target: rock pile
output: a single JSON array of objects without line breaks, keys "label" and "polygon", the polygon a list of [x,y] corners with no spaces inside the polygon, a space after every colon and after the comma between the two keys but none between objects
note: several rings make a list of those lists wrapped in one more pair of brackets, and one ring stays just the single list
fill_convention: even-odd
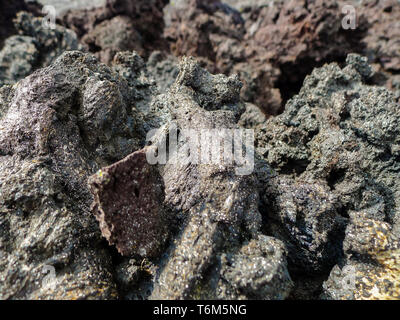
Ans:
[{"label": "rock pile", "polygon": [[[3,11],[7,27],[0,33],[0,161],[0,299],[400,299],[400,93],[399,2],[394,0],[353,2],[358,15],[356,30],[342,29],[342,3],[334,1],[239,1],[229,0],[153,1],[108,0],[103,7],[70,10],[60,17],[54,30],[44,26],[37,4],[28,6],[18,0]],[[211,145],[227,132],[246,129],[255,134],[254,142],[240,139],[239,146],[251,154],[251,170],[241,175],[239,160],[217,163],[190,161],[203,146],[193,139],[193,132],[217,132],[217,136],[202,137],[202,144]],[[149,156],[160,160],[166,151],[165,161],[151,162]]]}]

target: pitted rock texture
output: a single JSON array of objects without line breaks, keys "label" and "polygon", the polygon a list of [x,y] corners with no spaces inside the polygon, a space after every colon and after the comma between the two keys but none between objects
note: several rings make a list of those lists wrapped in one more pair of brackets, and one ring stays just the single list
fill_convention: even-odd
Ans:
[{"label": "pitted rock texture", "polygon": [[[166,22],[165,37],[170,43],[171,51],[176,55],[193,55],[205,60],[204,64],[211,70],[226,73],[237,72],[244,83],[243,97],[246,101],[254,103],[269,115],[275,115],[283,111],[284,103],[300,89],[304,78],[316,67],[322,66],[326,62],[343,62],[348,54],[355,52],[363,54],[369,58],[370,63],[376,63],[380,72],[389,72],[387,85],[390,89],[392,73],[396,73],[399,67],[398,26],[400,3],[396,0],[374,1],[313,1],[270,1],[264,4],[257,1],[240,2],[230,1],[226,4],[220,1],[194,1],[176,1],[167,7],[165,17]],[[354,5],[356,16],[356,29],[344,29],[341,24],[346,15],[342,11],[345,5]]]},{"label": "pitted rock texture", "polygon": [[260,235],[241,247],[237,253],[233,254],[223,254],[220,259],[221,263],[221,268],[220,272],[221,276],[217,286],[219,295],[225,299],[265,299],[270,300],[277,299],[281,300],[287,298],[287,294],[291,291],[293,285],[289,274],[286,268],[286,260],[287,252],[283,243],[275,238],[268,237],[264,235]]},{"label": "pitted rock texture", "polygon": [[[255,1],[242,2],[209,0],[174,1],[168,4],[167,0],[148,1],[108,0],[103,6],[74,9],[61,13],[58,22],[76,32],[85,50],[94,53],[102,62],[111,63],[117,51],[134,50],[147,59],[155,49],[167,55],[171,52],[176,56],[195,55],[208,70],[214,73],[219,72],[226,74],[237,73],[244,84],[241,97],[247,102],[255,103],[268,116],[281,113],[287,100],[298,92],[306,75],[327,62],[344,62],[346,55],[355,52],[366,55],[381,77],[372,81],[395,91],[400,99],[398,82],[395,78],[399,68],[398,31],[398,21],[400,17],[400,5],[397,0],[341,1],[309,1],[301,0],[289,1],[277,0],[265,2]],[[345,5],[354,5],[357,20],[355,29],[344,29],[341,24],[345,15],[342,10]],[[176,67],[168,67],[171,75],[176,73]],[[28,66],[30,56],[26,58]],[[168,80],[168,86],[174,82]]]},{"label": "pitted rock texture", "polygon": [[[399,198],[400,186],[398,180],[399,152],[399,123],[400,119],[399,106],[394,99],[394,95],[384,88],[366,84],[373,73],[365,58],[357,55],[348,55],[347,64],[343,69],[334,63],[315,70],[305,80],[304,85],[299,94],[289,101],[283,114],[259,126],[256,142],[259,152],[264,155],[265,160],[281,175],[277,180],[282,180],[282,174],[291,183],[276,193],[273,188],[267,187],[264,197],[265,208],[271,220],[271,234],[283,240],[287,238],[289,250],[292,242],[298,248],[306,248],[304,257],[299,250],[293,250],[289,257],[290,262],[292,258],[307,258],[301,264],[293,265],[289,264],[289,270],[303,273],[312,265],[323,266],[321,259],[328,262],[328,267],[335,263],[343,263],[343,256],[341,248],[344,237],[344,254],[353,223],[362,223],[365,218],[390,226],[394,230],[399,230]],[[311,185],[304,190],[319,188],[323,190],[322,197],[302,192],[305,183]],[[398,291],[385,291],[383,284],[377,285],[382,295],[395,297]],[[353,297],[361,297],[360,286]],[[361,233],[355,233],[360,240],[365,236]],[[397,282],[392,282],[390,286],[397,289]],[[328,245],[334,250],[322,251]],[[350,219],[356,212],[357,216],[354,222]],[[332,238],[327,235],[333,232],[336,237]],[[282,221],[274,228],[275,221]]]},{"label": "pitted rock texture", "polygon": [[400,260],[400,245],[398,233],[393,230],[391,225],[384,222],[371,219],[366,219],[362,214],[352,215],[352,220],[346,230],[346,236],[344,244],[345,259],[331,271],[329,279],[324,284],[324,298],[339,300],[337,299],[378,300],[400,300],[400,280],[399,282],[400,270],[399,266]]},{"label": "pitted rock texture", "polygon": [[365,31],[365,21],[360,17],[360,24],[356,30],[344,30],[341,24],[343,17],[340,6],[334,1],[274,1],[269,5],[249,7],[250,13],[244,13],[244,20],[238,11],[219,1],[198,1],[194,0],[180,6],[170,5],[170,14],[165,32],[166,39],[170,41],[172,52],[176,55],[188,54],[206,58],[220,73],[238,72],[245,83],[244,99],[253,102],[268,114],[278,114],[282,109],[282,102],[295,93],[305,76],[315,67],[326,61],[344,60],[346,54],[358,49],[360,39]]},{"label": "pitted rock texture", "polygon": [[119,252],[123,255],[130,256],[135,254],[147,257],[155,256],[159,253],[166,238],[168,222],[163,206],[164,196],[164,189],[163,182],[157,168],[148,164],[146,157],[146,149],[135,152],[123,160],[101,170],[89,178],[89,182],[95,201],[92,208],[99,222],[102,233],[110,244],[115,244]]},{"label": "pitted rock texture", "polygon": [[148,71],[154,79],[157,79],[156,82],[159,92],[162,93],[166,92],[174,83],[179,73],[179,60],[175,56],[171,55],[167,55],[160,51],[154,51],[150,56],[148,60],[146,65]]},{"label": "pitted rock texture", "polygon": [[[110,251],[102,239],[98,224],[90,210],[92,199],[87,183],[88,177],[100,168],[123,158],[143,145],[143,140],[136,131],[134,104],[135,99],[127,81],[110,68],[99,63],[94,56],[75,51],[64,53],[50,66],[39,70],[13,86],[5,86],[0,89],[0,237],[0,252],[2,258],[0,262],[0,298],[5,299],[113,299],[118,297],[118,291],[113,279],[113,269]],[[54,273],[46,275],[53,268]]]},{"label": "pitted rock texture", "polygon": [[[400,152],[399,1],[263,1],[209,0],[150,1],[108,0],[102,8],[69,11],[59,19],[55,30],[44,28],[39,13],[17,1],[0,3],[1,23],[6,23],[0,33],[0,151],[0,299],[400,299],[399,269],[400,195],[399,170]],[[217,129],[217,133],[201,140],[209,146],[228,131],[242,127],[256,130],[255,164],[248,175],[238,175],[239,163],[207,164],[185,163],[192,150],[201,149],[186,129],[197,131]],[[160,142],[170,141],[172,131],[176,133],[179,153],[169,152],[166,163],[151,164],[144,160],[148,150],[154,152]],[[354,4],[357,16],[356,30],[342,29],[343,4]],[[95,56],[76,51],[63,53],[71,49],[91,51]],[[157,129],[151,139],[145,135],[152,129]],[[247,142],[240,141],[247,150],[253,150]]]},{"label": "pitted rock texture", "polygon": [[0,11],[1,15],[0,24],[0,48],[4,47],[3,46],[3,41],[7,38],[17,33],[15,29],[13,24],[13,20],[16,16],[18,12],[23,11],[27,11],[39,16],[39,10],[41,6],[35,1],[27,2],[23,0],[15,0],[13,1],[0,1]]},{"label": "pitted rock texture", "polygon": [[[286,267],[286,252],[282,243],[276,239],[260,238],[261,216],[257,209],[258,201],[257,183],[255,175],[236,175],[234,164],[184,164],[185,152],[174,153],[161,171],[165,186],[165,204],[180,222],[176,237],[167,251],[167,256],[161,259],[161,266],[156,276],[151,299],[223,298],[250,298],[257,295],[264,299],[272,298],[279,299],[288,296],[292,287],[292,283]],[[244,108],[239,97],[241,84],[236,77],[214,76],[203,70],[197,62],[190,58],[184,58],[180,65],[180,72],[175,83],[167,94],[159,96],[153,103],[153,110],[161,109],[165,112],[164,125],[171,128],[173,123],[180,132],[190,128],[195,130],[221,128],[231,129],[238,128],[237,123]],[[221,257],[242,249],[244,239],[264,242],[259,247],[269,246],[271,254],[266,257],[255,243],[242,251],[253,256],[253,265],[259,271],[248,275],[249,286],[244,294],[240,288],[246,286],[235,272],[240,270],[228,271],[230,263]],[[178,142],[178,149],[185,149],[192,141],[183,133]],[[221,290],[218,281],[227,282],[228,288]],[[257,292],[258,286],[263,286],[263,292]],[[263,274],[260,279],[256,280],[259,274]],[[274,264],[273,270],[268,268]],[[159,137],[154,140],[163,140]],[[161,130],[160,135],[165,131]]]},{"label": "pitted rock texture", "polygon": [[362,15],[367,17],[369,25],[371,26],[362,41],[366,47],[366,51],[362,53],[369,58],[370,62],[379,63],[384,70],[398,73],[400,69],[400,45],[398,41],[400,34],[399,24],[400,10],[400,5],[399,1],[393,0],[385,0],[381,1],[369,0],[364,2],[360,9]]},{"label": "pitted rock texture", "polygon": [[60,18],[60,22],[67,27],[75,31],[85,48],[96,55],[103,62],[110,63],[115,55],[118,51],[135,50],[141,55],[146,57],[155,49],[161,49],[165,50],[166,46],[162,37],[162,31],[164,27],[163,14],[163,8],[168,1],[166,0],[142,0],[138,1],[116,0],[107,0],[105,5],[99,8],[79,10],[80,9],[73,9],[68,11]]},{"label": "pitted rock texture", "polygon": [[43,23],[44,19],[35,17],[30,13],[24,11],[17,14],[14,22],[18,35],[13,35],[5,40],[4,46],[0,52],[0,85],[8,84],[12,84],[24,78],[29,75],[38,68],[47,66],[53,62],[60,54],[67,50],[81,50],[82,48],[74,32],[58,25],[53,29],[45,27]]},{"label": "pitted rock texture", "polygon": [[283,240],[287,239],[289,254],[289,259],[291,263],[291,270],[302,272],[319,272],[323,270],[330,270],[337,260],[341,253],[341,248],[335,240],[338,234],[338,227],[336,217],[338,214],[339,204],[334,194],[331,193],[329,187],[323,185],[303,183],[295,183],[289,179],[281,178],[275,178],[269,182],[268,190],[266,190],[267,198],[267,205],[271,210],[270,219],[279,224],[279,227],[271,226],[271,232],[275,234]]}]

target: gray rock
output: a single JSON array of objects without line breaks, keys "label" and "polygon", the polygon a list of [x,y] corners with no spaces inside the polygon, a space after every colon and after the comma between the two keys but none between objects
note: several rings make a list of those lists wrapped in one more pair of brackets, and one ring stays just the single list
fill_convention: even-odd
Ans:
[{"label": "gray rock", "polygon": [[269,209],[270,229],[272,233],[287,243],[289,252],[289,260],[291,263],[291,269],[297,272],[305,272],[313,273],[331,269],[336,262],[341,253],[341,247],[336,238],[340,235],[336,218],[338,214],[339,202],[335,195],[331,193],[329,187],[316,183],[312,184],[301,182],[296,183],[289,179],[282,177],[278,177],[270,180],[264,195],[266,205]]},{"label": "gray rock", "polygon": [[[327,295],[334,298],[346,296],[340,288],[339,278],[346,278],[347,274],[355,275],[347,268],[343,272],[342,267],[356,265],[355,269],[365,273],[369,268],[361,258],[349,261],[347,248],[352,232],[360,240],[369,234],[367,229],[360,228],[354,233],[354,225],[363,224],[367,221],[393,228],[393,232],[399,229],[400,210],[399,158],[399,133],[400,110],[393,94],[384,88],[367,84],[373,74],[365,59],[356,55],[348,55],[345,68],[341,68],[335,63],[316,69],[305,80],[300,93],[289,101],[283,114],[259,126],[256,142],[259,151],[279,176],[277,183],[271,180],[264,194],[264,210],[270,220],[270,233],[288,244],[289,254],[289,269],[305,274],[311,265],[315,272],[328,272],[334,263],[339,264],[332,271],[330,279],[325,285]],[[376,287],[382,297],[397,297],[397,280],[388,278],[390,290],[385,290],[381,281]],[[352,297],[361,298],[362,290],[358,286],[356,293]],[[391,260],[392,251],[385,250],[386,259]],[[372,240],[364,244],[373,251]],[[335,250],[322,250],[327,244]],[[373,295],[371,286],[367,291]],[[383,273],[391,272],[391,267]],[[345,248],[342,252],[343,238]],[[371,233],[377,236],[377,230]]]},{"label": "gray rock", "polygon": [[286,249],[283,243],[275,238],[260,235],[240,248],[239,252],[233,255],[229,254],[221,254],[221,277],[217,286],[218,297],[225,299],[286,299],[292,288],[293,285],[289,274],[286,267]]},{"label": "gray rock", "polygon": [[38,68],[49,66],[60,54],[67,50],[82,50],[82,46],[78,42],[76,34],[72,31],[63,27],[56,25],[55,29],[47,28],[43,23],[44,19],[35,17],[31,13],[23,12],[18,13],[14,23],[19,35],[12,36],[6,40],[4,46],[0,52],[0,86],[6,84],[13,84],[29,75]]},{"label": "gray rock", "polygon": [[240,120],[238,124],[243,127],[250,129],[253,129],[265,122],[267,120],[267,116],[256,106],[255,105],[250,103],[246,103],[246,109],[244,113],[241,116]]},{"label": "gray rock", "polygon": [[[291,287],[291,279],[287,272],[284,247],[279,241],[271,238],[263,238],[260,234],[261,216],[257,209],[258,203],[257,181],[254,174],[240,176],[235,174],[234,164],[185,164],[178,160],[186,155],[177,152],[161,170],[165,185],[165,203],[181,222],[177,234],[166,255],[161,261],[161,266],[155,281],[151,299],[182,299],[202,297],[223,299],[228,297],[249,298],[255,295],[263,299],[284,298],[289,294]],[[194,59],[184,57],[180,65],[180,73],[175,83],[166,95],[162,95],[154,103],[153,108],[168,110],[169,116],[164,117],[166,126],[171,126],[173,118],[178,130],[190,129],[207,129],[238,128],[237,122],[245,109],[239,98],[240,83],[236,78],[219,75],[213,76],[200,67]],[[247,275],[247,284],[238,280],[236,273],[244,272],[244,261],[240,264],[241,259],[250,259],[260,272]],[[240,266],[233,270],[221,261],[223,254],[235,251],[241,251],[236,258]],[[215,283],[227,281],[231,289],[229,295],[226,290],[220,291]],[[276,251],[267,256],[262,253],[267,246],[274,247]],[[191,142],[184,138],[178,142],[179,147],[184,147]],[[215,272],[214,276],[206,277],[208,270]],[[247,293],[239,293],[242,286],[247,288]],[[263,287],[262,291],[257,293],[259,287]],[[247,238],[251,243],[244,243]]]},{"label": "gray rock", "polygon": [[158,89],[160,93],[165,93],[174,83],[179,73],[178,59],[171,55],[165,55],[159,51],[154,51],[150,56],[148,60],[147,65],[148,72],[152,75],[154,79],[157,79],[156,84],[157,82]]},{"label": "gray rock", "polygon": [[400,270],[399,266],[400,258],[400,243],[398,235],[389,224],[384,222],[365,218],[362,213],[352,215],[351,221],[346,230],[346,236],[344,244],[345,259],[338,265],[333,268],[328,279],[323,286],[324,292],[322,297],[328,299],[344,299],[349,300],[353,299],[362,300],[398,300],[400,297]]},{"label": "gray rock", "polygon": [[135,101],[127,80],[108,67],[98,62],[93,56],[74,51],[64,53],[50,66],[39,70],[15,85],[3,87],[0,92],[0,251],[2,258],[0,262],[0,298],[5,299],[111,299],[119,297],[113,278],[113,269],[110,250],[102,239],[98,225],[89,209],[92,199],[86,180],[101,167],[121,159],[133,151],[141,147],[144,140],[138,135],[137,110],[132,107]]}]

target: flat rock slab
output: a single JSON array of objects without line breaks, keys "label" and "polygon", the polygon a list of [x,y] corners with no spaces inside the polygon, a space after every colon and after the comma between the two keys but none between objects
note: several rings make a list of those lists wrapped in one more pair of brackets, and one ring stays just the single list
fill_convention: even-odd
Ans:
[{"label": "flat rock slab", "polygon": [[167,225],[163,207],[164,195],[163,181],[155,166],[151,166],[146,159],[146,148],[132,154],[120,161],[99,171],[89,178],[89,184],[94,197],[92,209],[99,223],[103,235],[111,245],[115,245],[121,255],[128,256],[136,254],[147,257],[157,255],[166,237],[167,231]]}]

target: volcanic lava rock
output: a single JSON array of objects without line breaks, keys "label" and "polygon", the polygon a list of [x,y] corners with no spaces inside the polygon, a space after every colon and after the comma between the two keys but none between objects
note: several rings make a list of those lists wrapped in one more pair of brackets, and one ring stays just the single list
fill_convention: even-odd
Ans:
[{"label": "volcanic lava rock", "polygon": [[[274,222],[270,228],[272,232],[277,235],[283,240],[288,240],[289,260],[291,263],[291,270],[298,272],[306,271],[311,273],[319,272],[323,270],[330,270],[337,260],[341,253],[341,247],[337,243],[335,238],[338,234],[338,227],[336,217],[339,208],[338,201],[328,187],[323,185],[302,183],[295,183],[289,179],[279,177],[269,181],[269,186],[266,192],[268,195],[268,206],[273,214],[269,217]],[[279,220],[279,227],[275,227],[276,222],[275,219]],[[279,217],[274,217],[276,213]]]},{"label": "volcanic lava rock", "polygon": [[368,57],[370,62],[379,63],[385,71],[398,72],[400,69],[400,45],[398,41],[400,34],[399,24],[400,12],[400,3],[395,0],[374,1],[369,0],[364,2],[360,8],[361,12],[368,20],[370,27],[362,41],[366,47],[364,54]]},{"label": "volcanic lava rock", "polygon": [[1,17],[0,22],[0,48],[2,48],[4,40],[12,35],[18,33],[15,29],[13,24],[13,20],[16,16],[18,12],[23,11],[27,11],[32,13],[36,15],[40,15],[39,14],[40,5],[35,1],[31,1],[27,2],[23,0],[16,0],[12,1],[0,1],[0,13]]},{"label": "volcanic lava rock", "polygon": [[223,254],[220,259],[221,263],[221,277],[218,283],[218,289],[219,296],[225,299],[266,299],[270,300],[277,299],[285,299],[288,293],[292,288],[292,284],[286,267],[286,249],[282,242],[274,238],[268,237],[264,235],[260,235],[246,244],[235,254]]},{"label": "volcanic lava rock", "polygon": [[398,125],[399,118],[398,105],[393,98],[393,94],[383,88],[365,84],[372,72],[365,59],[356,55],[348,55],[347,66],[342,69],[335,63],[316,70],[306,79],[299,95],[290,100],[286,107],[288,109],[280,116],[269,120],[260,127],[258,145],[269,163],[280,172],[307,181],[321,181],[337,194],[346,211],[364,209],[374,219],[398,222],[397,206],[398,207],[397,195],[399,191],[395,171],[398,164]]},{"label": "volcanic lava rock", "polygon": [[253,102],[269,115],[279,113],[282,109],[282,103],[299,89],[304,78],[315,67],[327,61],[345,60],[346,54],[361,49],[360,40],[365,33],[366,21],[361,16],[357,30],[343,30],[342,25],[343,16],[340,6],[334,1],[274,1],[267,5],[251,5],[243,14],[247,19],[243,19],[238,11],[219,1],[192,1],[178,6],[170,4],[165,36],[170,42],[172,52],[176,55],[186,54],[205,58],[214,64],[217,71],[225,73],[237,72],[245,84],[243,96],[246,101]]},{"label": "volcanic lava rock", "polygon": [[400,9],[400,2],[393,0],[387,0],[383,1],[365,1],[356,9],[368,20],[369,28],[362,40],[363,47],[365,48],[363,55],[367,56],[370,62],[374,64],[374,68],[377,72],[374,83],[385,86],[395,93],[398,102],[400,102],[399,78],[400,62],[400,46],[397,40],[400,36],[399,29]]},{"label": "volcanic lava rock", "polygon": [[195,56],[211,72],[220,72],[225,74],[238,73],[244,84],[242,95],[245,101],[255,101],[257,92],[257,78],[265,74],[264,94],[266,99],[271,99],[271,105],[281,105],[280,97],[277,91],[271,91],[273,80],[279,75],[279,71],[274,68],[266,61],[262,61],[262,71],[257,69],[247,58],[246,44],[244,40],[245,34],[245,24],[238,11],[219,1],[201,1],[193,0],[189,1],[180,1],[169,4],[165,10],[166,27],[163,35],[170,44],[171,51],[175,56],[188,55]]},{"label": "volcanic lava rock", "polygon": [[[158,86],[154,79],[152,74],[148,71],[145,63],[141,56],[136,51],[125,51],[123,52],[118,52],[114,57],[112,64],[112,68],[123,78],[128,81],[129,88],[129,92],[134,102],[133,108],[140,111],[137,115],[137,120],[142,114],[145,115],[150,112],[150,106],[152,99],[157,93]],[[146,132],[142,131],[138,134],[145,136]],[[136,129],[140,131],[140,128]]]},{"label": "volcanic lava rock", "polygon": [[[161,261],[161,265],[154,282],[154,289],[150,299],[219,298],[249,298],[256,296],[263,299],[274,298],[285,298],[290,292],[292,285],[286,266],[286,252],[282,243],[278,240],[260,236],[261,216],[257,209],[258,203],[257,181],[254,174],[238,175],[234,163],[212,164],[185,162],[186,152],[178,152],[173,154],[161,171],[165,186],[165,204],[176,216],[180,224],[174,241]],[[244,110],[239,95],[241,85],[236,77],[213,76],[200,67],[196,61],[190,58],[184,58],[180,65],[180,73],[176,81],[167,94],[161,95],[153,102],[153,110],[162,110],[167,114],[163,117],[164,126],[171,128],[174,124],[183,135],[178,141],[178,149],[195,148],[185,130],[190,128],[195,130],[230,129],[239,128],[236,124]],[[238,276],[240,272],[245,273],[245,261],[250,261],[257,272],[247,275],[246,282]],[[230,264],[229,259],[222,258],[227,254],[239,262],[237,266]],[[227,288],[221,290],[218,282],[227,282]],[[163,138],[153,136],[153,140],[161,141]],[[159,131],[159,135],[165,135],[165,129]],[[246,287],[245,293],[240,289]],[[263,290],[257,291],[262,286]]]},{"label": "volcanic lava rock", "polygon": [[100,63],[91,55],[75,51],[63,53],[51,66],[39,70],[13,86],[5,86],[0,89],[0,253],[0,298],[5,299],[110,299],[119,297],[113,278],[113,267],[109,249],[102,239],[98,224],[90,210],[90,206],[93,200],[87,184],[88,177],[99,169],[123,158],[143,146],[144,138],[139,137],[137,110],[133,108],[135,100],[127,81],[110,68]]},{"label": "volcanic lava rock", "polygon": [[174,83],[179,74],[179,60],[172,55],[167,55],[160,51],[154,51],[150,56],[147,62],[146,66],[148,71],[154,79],[157,79],[156,82],[158,89],[160,93],[165,93]]},{"label": "volcanic lava rock", "polygon": [[[362,223],[363,219],[370,219],[399,231],[399,200],[400,187],[398,178],[399,156],[399,105],[395,102],[394,95],[382,87],[366,85],[373,73],[365,58],[357,55],[348,55],[347,64],[343,69],[334,63],[315,70],[304,80],[304,85],[299,94],[289,101],[283,114],[258,127],[256,142],[259,151],[270,165],[280,174],[279,181],[285,176],[287,186],[278,187],[280,182],[267,188],[263,198],[266,205],[265,210],[269,212],[272,234],[284,241],[283,229],[291,235],[286,235],[289,251],[289,262],[304,250],[303,262],[295,267],[305,270],[313,265],[321,268],[323,259],[330,263],[343,261],[339,253],[344,236],[344,231],[347,224],[346,242],[352,229],[351,225]],[[299,250],[289,250],[294,239]],[[333,246],[335,250],[321,251],[326,245]],[[354,212],[358,213],[353,223],[349,219]],[[362,239],[364,235],[356,231],[358,239]],[[330,233],[337,236],[333,239],[326,235]],[[274,227],[274,222],[280,219],[281,223]],[[396,286],[396,281],[390,285]]]},{"label": "volcanic lava rock", "polygon": [[170,41],[171,45],[171,50],[176,56],[187,55],[199,57],[208,59],[210,64],[214,63],[217,70],[225,73],[231,70],[233,65],[236,60],[242,60],[244,56],[244,50],[240,44],[245,32],[244,23],[238,12],[219,1],[209,1],[191,0],[179,6],[172,2],[166,10],[170,13],[164,35],[166,39]]},{"label": "volcanic lava rock", "polygon": [[117,51],[136,50],[141,56],[148,57],[153,50],[167,49],[161,36],[164,28],[163,14],[162,10],[168,1],[166,0],[142,0],[138,1],[122,0],[107,0],[106,4],[101,7],[82,10],[77,9],[68,11],[60,18],[60,22],[65,26],[75,31],[85,48],[96,55],[103,63],[110,63]]},{"label": "volcanic lava rock", "polygon": [[66,50],[78,50],[82,49],[74,32],[58,25],[57,24],[55,29],[47,28],[43,23],[43,18],[38,18],[27,12],[20,12],[14,21],[16,30],[18,31],[18,35],[14,35],[6,39],[3,48],[0,52],[0,85],[8,84],[12,84],[20,80],[29,75],[38,68],[47,66]]},{"label": "volcanic lava rock", "polygon": [[121,161],[102,169],[88,180],[95,198],[92,210],[95,212],[103,235],[111,244],[115,244],[119,252],[123,255],[129,256],[134,254],[144,256],[157,256],[166,237],[168,222],[163,208],[164,194],[163,182],[157,168],[148,164],[146,157],[146,149],[136,152]]},{"label": "volcanic lava rock", "polygon": [[241,116],[239,123],[240,126],[250,129],[254,129],[255,128],[259,125],[265,122],[267,119],[266,115],[256,106],[255,105],[250,103],[246,103],[246,109],[244,113]]},{"label": "volcanic lava rock", "polygon": [[394,231],[389,223],[366,218],[364,214],[361,212],[353,215],[351,221],[346,230],[346,236],[344,244],[345,259],[338,265],[333,268],[329,278],[324,284],[324,292],[323,297],[329,299],[388,300],[396,300],[400,299],[400,263],[400,244],[398,233]]}]

